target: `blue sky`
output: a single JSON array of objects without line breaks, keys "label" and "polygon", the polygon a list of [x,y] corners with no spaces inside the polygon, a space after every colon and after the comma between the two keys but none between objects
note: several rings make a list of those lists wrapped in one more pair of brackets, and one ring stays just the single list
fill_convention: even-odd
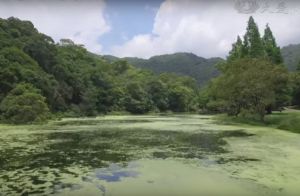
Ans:
[{"label": "blue sky", "polygon": [[300,43],[300,30],[299,26],[300,16],[300,1],[288,0],[215,0],[211,1],[205,0],[83,0],[0,0],[0,18],[7,18],[12,16],[31,21],[39,31],[50,36],[57,42],[63,38],[68,38],[79,44],[83,44],[89,51],[99,54],[109,54],[121,57],[128,56],[146,58],[156,55],[167,54],[178,52],[190,52],[203,57],[225,57],[228,53],[238,34],[244,36],[248,18],[252,15],[257,23],[262,34],[267,22],[271,28],[280,46],[291,44]]},{"label": "blue sky", "polygon": [[113,45],[117,45],[121,44],[126,41],[138,34],[144,34],[152,31],[153,26],[154,22],[155,16],[163,0],[158,0],[146,1],[148,0],[133,1],[107,0],[106,3],[105,16],[110,26],[112,27],[110,32],[106,34],[99,38],[99,42],[102,44],[103,48],[107,49]]}]

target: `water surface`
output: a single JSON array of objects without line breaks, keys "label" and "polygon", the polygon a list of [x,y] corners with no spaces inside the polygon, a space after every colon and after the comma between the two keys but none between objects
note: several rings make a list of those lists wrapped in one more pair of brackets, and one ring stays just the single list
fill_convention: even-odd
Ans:
[{"label": "water surface", "polygon": [[257,195],[298,195],[300,191],[300,136],[296,134],[269,128],[245,126],[233,126],[217,125],[212,116],[188,115],[174,115],[170,116],[109,116],[93,118],[73,119],[66,119],[41,126],[37,125],[27,126],[0,126],[0,195],[111,195],[115,196],[124,195]]}]

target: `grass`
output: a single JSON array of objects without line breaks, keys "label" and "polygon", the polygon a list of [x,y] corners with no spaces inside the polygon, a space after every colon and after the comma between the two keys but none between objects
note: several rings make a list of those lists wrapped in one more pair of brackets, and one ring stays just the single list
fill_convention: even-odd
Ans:
[{"label": "grass", "polygon": [[256,119],[253,119],[241,117],[229,117],[225,115],[220,115],[217,117],[219,121],[220,122],[226,124],[244,124],[256,126],[262,126],[271,127],[296,133],[300,133],[300,110],[288,109],[287,109],[282,112],[274,112],[273,114],[265,116],[265,121],[263,122]]},{"label": "grass", "polygon": [[275,113],[269,116],[267,116],[266,121],[271,125],[277,126],[276,127],[276,128],[284,130],[286,130],[297,133],[300,133],[300,111],[292,110],[287,110],[286,112],[280,113]]}]

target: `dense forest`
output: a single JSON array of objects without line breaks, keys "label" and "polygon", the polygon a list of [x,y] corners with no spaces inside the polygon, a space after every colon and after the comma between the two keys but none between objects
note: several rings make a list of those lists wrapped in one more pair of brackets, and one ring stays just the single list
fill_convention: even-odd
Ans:
[{"label": "dense forest", "polygon": [[[267,25],[263,36],[260,35],[259,30],[253,18],[249,19],[247,31],[243,38],[238,37],[226,60],[216,59],[207,60],[197,58],[191,54],[182,53],[175,56],[168,55],[154,58],[151,61],[174,62],[175,69],[180,70],[180,64],[187,62],[195,67],[200,63],[207,63],[199,71],[194,78],[176,75],[175,73],[163,73],[169,70],[171,66],[165,70],[141,69],[147,67],[147,61],[139,68],[131,65],[130,60],[104,57],[88,52],[83,45],[75,44],[72,40],[62,39],[59,43],[55,43],[52,38],[39,32],[30,21],[23,21],[13,17],[0,20],[0,109],[1,121],[7,123],[27,123],[43,121],[54,116],[92,116],[114,112],[128,112],[134,114],[142,114],[150,112],[212,112],[225,112],[230,115],[238,116],[242,115],[254,117],[263,120],[265,115],[275,110],[280,110],[289,105],[300,105],[300,72],[289,73],[284,64],[283,57],[269,26]],[[199,86],[212,77],[217,76],[217,72],[219,76],[210,81],[205,87]],[[178,55],[191,57],[180,61],[176,58]],[[189,71],[194,73],[194,68]],[[217,63],[215,68],[213,63]]]},{"label": "dense forest", "polygon": [[182,112],[197,111],[198,88],[194,79],[182,77],[167,73],[156,75],[149,71],[135,68],[124,61],[109,63],[101,59],[97,56],[87,51],[82,45],[78,45],[67,39],[62,39],[59,43],[55,43],[52,38],[37,31],[30,21],[22,21],[16,18],[0,19],[0,103],[1,121],[8,123],[23,123],[41,121],[47,119],[52,114],[67,116],[91,116],[116,111],[126,111],[135,114],[141,114],[149,112],[163,112],[167,111]]}]

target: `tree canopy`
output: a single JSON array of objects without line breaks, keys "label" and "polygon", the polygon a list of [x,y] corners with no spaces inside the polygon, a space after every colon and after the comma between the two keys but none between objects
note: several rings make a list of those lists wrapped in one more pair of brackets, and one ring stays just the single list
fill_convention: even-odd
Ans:
[{"label": "tree canopy", "polygon": [[229,53],[227,60],[234,60],[239,59],[244,57],[257,58],[268,58],[272,63],[277,64],[283,64],[283,59],[281,53],[280,47],[278,47],[274,36],[268,24],[267,24],[262,37],[260,35],[258,27],[253,18],[254,17],[250,17],[248,23],[245,35],[244,36],[244,40],[242,40],[239,35],[236,42],[232,45],[232,49]]},{"label": "tree canopy", "polygon": [[250,17],[248,23],[247,29],[243,41],[238,35],[237,42],[233,44],[233,45],[226,62],[219,65],[219,68],[221,75],[212,81],[206,91],[207,95],[202,104],[206,104],[207,108],[213,111],[222,112],[227,112],[227,114],[236,116],[240,115],[249,114],[253,116],[257,116],[260,120],[263,120],[266,113],[270,113],[273,109],[278,109],[289,104],[290,100],[289,75],[286,69],[282,64],[282,59],[280,49],[277,45],[275,39],[269,26],[267,24],[263,37],[260,36],[259,30],[252,16]]},{"label": "tree canopy", "polygon": [[5,122],[18,124],[23,123],[39,122],[47,119],[49,112],[48,106],[45,102],[45,97],[42,96],[40,90],[34,88],[31,84],[25,83],[20,83],[12,90],[8,94],[2,101],[0,105],[0,110],[2,114],[3,119]]},{"label": "tree canopy", "polygon": [[[62,113],[63,115],[80,116],[91,116],[116,111],[124,111],[141,114],[153,111],[157,112],[162,111],[197,111],[197,103],[192,101],[198,94],[198,88],[195,80],[185,77],[181,77],[176,75],[160,74],[155,74],[150,71],[136,68],[132,66],[125,60],[116,61],[111,63],[98,56],[87,51],[82,45],[78,45],[69,39],[63,39],[58,43],[54,43],[52,38],[37,31],[30,21],[22,21],[16,18],[10,18],[8,19],[0,19],[0,100],[2,107],[0,114],[6,122],[21,123],[38,120],[45,116],[43,112],[32,116],[32,119],[23,119],[16,113],[30,112],[31,108],[37,107],[37,103],[41,104],[41,111],[46,111],[48,107],[51,113]],[[17,95],[14,92],[20,89],[24,89],[23,94]],[[24,102],[24,98],[32,98],[33,102]],[[22,108],[14,108],[13,104],[22,104]]]}]

